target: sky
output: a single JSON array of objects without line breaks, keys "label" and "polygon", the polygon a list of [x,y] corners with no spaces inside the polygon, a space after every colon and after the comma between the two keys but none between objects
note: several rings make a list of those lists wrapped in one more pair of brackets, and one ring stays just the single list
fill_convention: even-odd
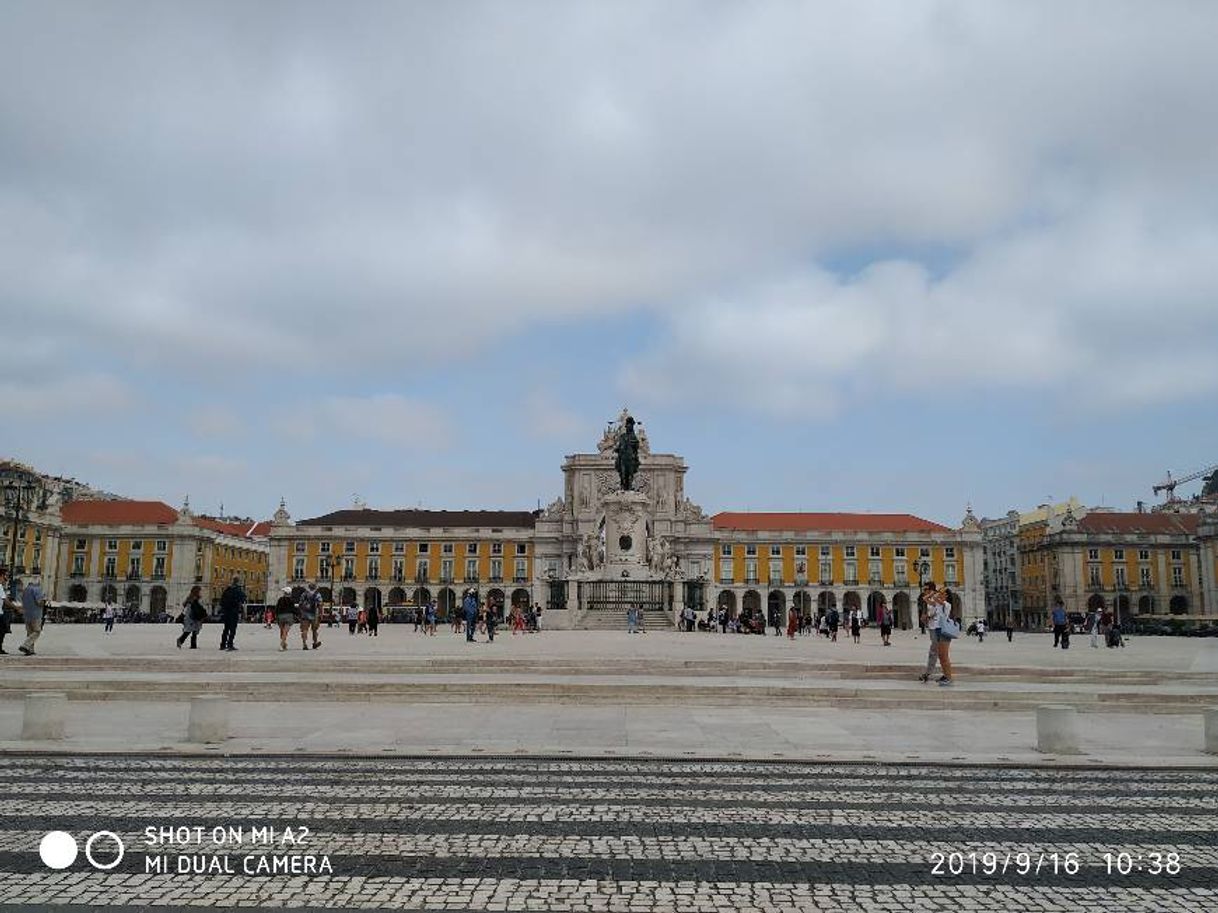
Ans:
[{"label": "sky", "polygon": [[296,518],[349,506],[524,509],[561,496],[563,455],[589,451],[625,405],[646,426],[653,449],[685,457],[687,494],[706,509],[904,511],[956,525],[969,504],[983,517],[1074,495],[1091,504],[1131,509],[1169,469],[1178,475],[1218,460],[1218,3],[894,0],[887,2],[425,3],[7,2],[0,6],[0,400],[6,413],[0,453],[129,496],[265,518],[283,498]]}]

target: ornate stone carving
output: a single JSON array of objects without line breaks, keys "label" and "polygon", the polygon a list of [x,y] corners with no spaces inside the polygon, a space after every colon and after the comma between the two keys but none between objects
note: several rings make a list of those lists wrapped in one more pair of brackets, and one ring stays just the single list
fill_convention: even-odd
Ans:
[{"label": "ornate stone carving", "polygon": [[542,519],[552,520],[561,518],[565,510],[565,502],[561,497],[551,502],[544,510],[542,514]]}]

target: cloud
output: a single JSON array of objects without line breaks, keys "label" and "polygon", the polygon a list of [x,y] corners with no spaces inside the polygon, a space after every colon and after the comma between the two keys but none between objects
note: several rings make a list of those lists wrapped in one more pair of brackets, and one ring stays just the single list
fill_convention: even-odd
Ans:
[{"label": "cloud", "polygon": [[124,379],[108,374],[71,374],[47,377],[39,373],[33,372],[10,380],[0,380],[0,402],[4,402],[7,414],[12,418],[35,423],[56,423],[68,418],[111,416],[122,416],[139,401],[136,393]]},{"label": "cloud", "polygon": [[453,425],[447,415],[434,405],[398,394],[376,394],[365,396],[345,396],[327,395],[306,404],[300,404],[288,412],[287,417],[276,422],[273,427],[280,435],[296,441],[314,441],[324,437],[328,439],[373,441],[400,446],[410,450],[443,450],[449,446],[454,436]]},{"label": "cloud", "polygon": [[187,416],[187,424],[194,435],[205,438],[231,438],[242,433],[244,429],[244,422],[233,410],[226,406],[218,404],[210,404],[199,407]]}]

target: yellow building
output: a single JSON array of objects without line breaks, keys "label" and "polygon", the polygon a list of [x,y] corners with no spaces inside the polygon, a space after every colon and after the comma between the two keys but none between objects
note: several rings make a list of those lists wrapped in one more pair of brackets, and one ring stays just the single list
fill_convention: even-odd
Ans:
[{"label": "yellow building", "polygon": [[531,601],[534,578],[533,537],[536,515],[527,511],[462,511],[346,509],[292,523],[282,503],[270,527],[270,591],[289,586],[298,594],[310,581],[317,584],[325,602],[383,608],[414,607],[434,600],[443,618],[459,603],[463,591],[473,588],[490,606],[523,605]]},{"label": "yellow building", "polygon": [[116,604],[155,615],[163,611],[175,613],[195,584],[201,586],[204,604],[214,604],[234,576],[242,582],[250,603],[265,602],[269,547],[266,540],[269,524],[242,523],[193,515],[186,505],[179,511],[160,501],[74,500],[62,506],[59,570],[50,592],[53,601],[81,604]]},{"label": "yellow building", "polygon": [[873,622],[883,607],[892,607],[898,627],[909,628],[916,624],[916,605],[920,580],[932,580],[953,590],[956,604],[967,620],[982,616],[981,531],[971,512],[959,530],[906,514],[810,513],[722,513],[713,516],[715,604],[733,614],[741,612],[785,619],[788,607],[814,611],[863,609]]}]

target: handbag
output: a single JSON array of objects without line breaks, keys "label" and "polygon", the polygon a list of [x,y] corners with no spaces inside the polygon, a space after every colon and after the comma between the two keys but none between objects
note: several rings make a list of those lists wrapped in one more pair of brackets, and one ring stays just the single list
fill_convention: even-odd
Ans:
[{"label": "handbag", "polygon": [[940,622],[939,632],[940,638],[949,640],[959,638],[961,631],[961,624],[955,620],[949,615],[945,615]]}]

